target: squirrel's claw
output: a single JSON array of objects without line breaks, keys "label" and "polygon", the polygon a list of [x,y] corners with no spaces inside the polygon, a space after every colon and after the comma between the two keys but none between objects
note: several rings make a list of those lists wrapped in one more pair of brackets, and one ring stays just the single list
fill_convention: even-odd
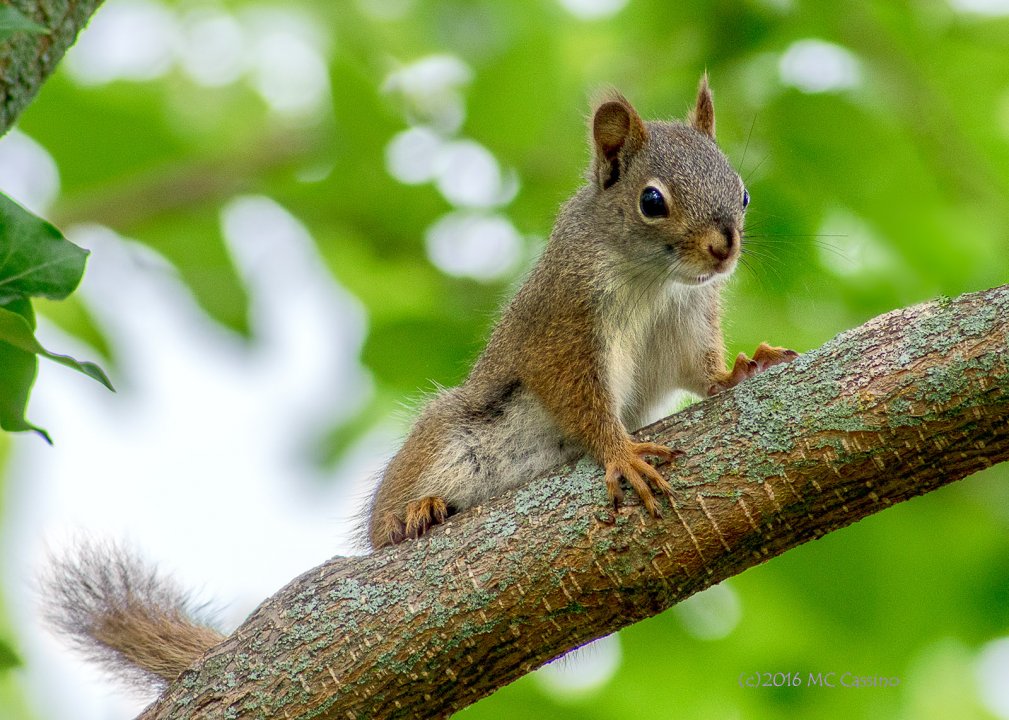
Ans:
[{"label": "squirrel's claw", "polygon": [[639,443],[633,443],[633,451],[638,455],[647,455],[659,458],[665,462],[670,462],[679,457],[684,455],[683,451],[671,448],[667,446],[650,442],[643,442]]},{"label": "squirrel's claw", "polygon": [[379,540],[373,541],[376,548],[400,543],[408,539],[417,539],[427,532],[433,526],[443,522],[453,513],[453,509],[439,496],[427,496],[422,498],[408,502],[405,507],[405,519],[401,519],[395,512],[385,512],[381,520],[381,529],[377,536]]},{"label": "squirrel's claw", "polygon": [[605,463],[607,493],[616,511],[623,498],[623,491],[620,485],[621,478],[626,479],[641,499],[645,507],[653,517],[660,518],[661,514],[659,505],[651,489],[650,485],[663,494],[671,497],[672,489],[667,480],[651,465],[643,459],[641,455],[650,455],[670,461],[684,453],[655,443],[638,443],[630,442],[626,454],[619,458]]},{"label": "squirrel's claw", "polygon": [[443,498],[435,496],[429,496],[408,502],[405,509],[406,516],[404,527],[404,533],[405,537],[416,539],[425,533],[434,525],[444,522],[449,516],[449,509]]},{"label": "squirrel's claw", "polygon": [[775,365],[791,362],[799,356],[797,352],[793,350],[781,347],[771,346],[766,343],[761,343],[754,352],[753,361],[757,363],[759,373]]},{"label": "squirrel's claw", "polygon": [[761,343],[754,352],[752,359],[741,353],[737,356],[732,369],[716,380],[708,389],[708,395],[710,396],[731,388],[745,380],[758,374],[776,365],[790,362],[798,357],[798,353],[790,349],[768,345],[767,343]]}]

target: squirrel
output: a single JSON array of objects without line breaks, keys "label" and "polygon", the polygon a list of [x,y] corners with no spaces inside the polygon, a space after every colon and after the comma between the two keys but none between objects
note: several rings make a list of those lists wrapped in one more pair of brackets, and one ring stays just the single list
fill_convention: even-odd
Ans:
[{"label": "squirrel", "polygon": [[[372,500],[364,533],[374,550],[419,537],[451,515],[474,506],[560,464],[590,453],[604,468],[609,502],[618,507],[626,480],[651,515],[661,515],[656,495],[671,495],[671,485],[645,457],[672,461],[679,452],[663,445],[635,441],[628,432],[651,420],[661,401],[675,389],[712,396],[770,367],[797,358],[796,352],[761,342],[751,359],[742,353],[728,369],[720,325],[720,291],[740,257],[749,192],[716,144],[714,107],[706,73],[700,80],[696,103],[686,121],[645,121],[621,94],[608,90],[595,105],[590,124],[591,161],[585,185],[563,206],[541,258],[504,312],[464,384],[440,392],[425,406],[403,445],[384,471]],[[185,593],[120,546],[83,542],[70,557],[55,561],[43,583],[49,621],[92,657],[119,674],[157,688],[174,679],[225,636],[197,618]]]},{"label": "squirrel", "polygon": [[794,351],[761,343],[751,359],[741,353],[727,370],[720,324],[720,290],[739,259],[749,192],[716,144],[714,107],[706,73],[700,80],[696,103],[686,122],[644,122],[629,102],[616,91],[607,92],[596,105],[591,122],[592,160],[586,184],[562,207],[543,255],[501,317],[485,349],[462,386],[441,392],[426,405],[404,444],[383,473],[372,502],[367,532],[375,549],[417,537],[455,513],[478,504],[560,464],[590,453],[604,468],[608,497],[616,507],[622,499],[621,480],[627,480],[652,516],[661,514],[653,490],[669,495],[671,486],[643,456],[672,460],[677,452],[660,444],[635,442],[627,432],[651,421],[657,405],[675,389],[711,396],[769,367],[798,357]]}]

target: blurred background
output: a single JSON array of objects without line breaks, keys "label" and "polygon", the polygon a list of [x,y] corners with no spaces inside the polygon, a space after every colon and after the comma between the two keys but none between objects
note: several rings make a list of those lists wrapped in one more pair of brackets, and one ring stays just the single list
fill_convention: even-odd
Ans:
[{"label": "blurred background", "polygon": [[[502,304],[543,246],[559,204],[577,188],[588,159],[585,123],[591,91],[609,83],[619,87],[649,119],[684,116],[702,70],[711,73],[720,144],[746,181],[751,197],[747,255],[730,286],[725,325],[730,352],[749,351],[762,339],[804,351],[888,309],[1009,283],[1009,0],[830,3],[774,0],[723,2],[640,0],[366,0],[228,1],[108,0],[12,132],[0,140],[0,187],[92,251],[82,288],[66,303],[40,303],[42,343],[104,364],[119,393],[44,361],[28,414],[55,438],[51,449],[34,435],[0,436],[0,719],[127,719],[145,705],[87,666],[41,628],[32,583],[47,554],[78,534],[125,538],[218,606],[228,629],[289,579],[334,554],[353,552],[351,531],[377,471],[395,450],[423,393],[462,380]],[[468,720],[491,718],[1009,718],[1009,473],[1003,465],[803,546],[525,678],[459,714]],[[897,677],[896,688],[740,687],[740,676],[780,673]]]}]

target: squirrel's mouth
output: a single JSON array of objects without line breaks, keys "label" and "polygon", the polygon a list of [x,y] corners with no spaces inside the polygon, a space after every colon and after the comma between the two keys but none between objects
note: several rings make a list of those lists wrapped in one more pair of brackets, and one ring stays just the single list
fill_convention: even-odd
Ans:
[{"label": "squirrel's mouth", "polygon": [[687,275],[681,276],[678,280],[681,284],[693,286],[703,285],[712,279],[717,273],[713,272],[709,272],[707,273],[692,275]]},{"label": "squirrel's mouth", "polygon": [[684,285],[693,286],[699,286],[704,285],[719,277],[724,277],[730,275],[734,269],[735,265],[734,258],[729,260],[720,262],[714,267],[704,272],[697,272],[698,269],[704,268],[704,264],[699,268],[690,268],[695,272],[688,274],[689,270],[685,268],[686,272],[677,273],[677,282]]}]

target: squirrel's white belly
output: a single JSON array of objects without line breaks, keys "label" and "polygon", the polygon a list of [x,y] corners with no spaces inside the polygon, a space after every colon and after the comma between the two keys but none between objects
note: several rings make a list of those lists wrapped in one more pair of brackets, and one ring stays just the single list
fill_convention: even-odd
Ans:
[{"label": "squirrel's white belly", "polygon": [[606,357],[609,384],[617,412],[628,430],[635,430],[656,419],[662,403],[676,390],[698,391],[696,377],[701,373],[697,361],[703,354],[707,333],[703,317],[696,306],[706,300],[705,293],[696,288],[671,283],[646,297],[617,297],[608,312],[609,342]]},{"label": "squirrel's white belly", "polygon": [[580,458],[586,450],[576,443],[566,440],[554,420],[532,392],[521,388],[505,403],[501,413],[493,418],[461,421],[445,435],[446,441],[423,479],[417,496],[432,494],[441,496],[457,510],[477,505],[492,496],[523,484],[553,467]]},{"label": "squirrel's white belly", "polygon": [[616,281],[603,307],[603,320],[606,345],[603,355],[604,371],[607,378],[606,385],[612,398],[614,410],[628,429],[635,429],[636,409],[646,403],[647,399],[641,396],[644,389],[638,380],[639,370],[659,313],[660,292],[642,294],[633,292],[629,283]]}]

